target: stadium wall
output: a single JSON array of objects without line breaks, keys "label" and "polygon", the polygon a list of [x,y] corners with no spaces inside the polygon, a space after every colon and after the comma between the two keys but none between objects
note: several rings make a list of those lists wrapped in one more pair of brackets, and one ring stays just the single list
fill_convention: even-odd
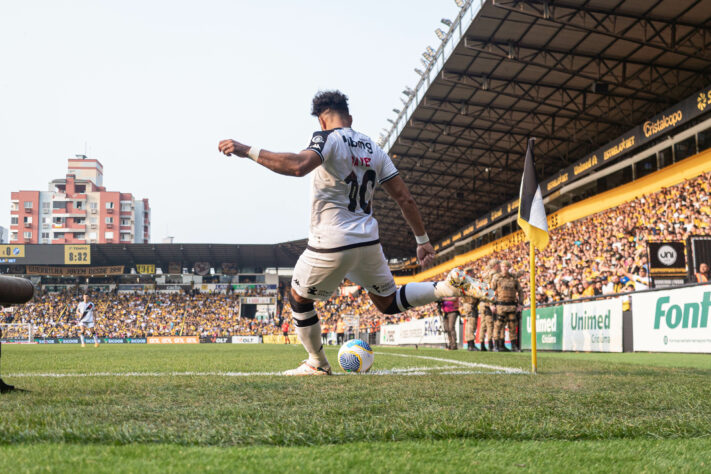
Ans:
[{"label": "stadium wall", "polygon": [[[613,208],[638,197],[658,191],[663,188],[675,185],[681,182],[695,177],[711,169],[711,149],[703,152],[619,187],[599,194],[566,207],[548,216],[549,229],[554,229],[570,222]],[[457,256],[453,259],[412,276],[399,276],[395,277],[396,284],[401,285],[412,282],[424,281],[457,266],[485,257],[497,251],[504,250],[525,240],[522,231],[518,231],[466,253]],[[551,245],[555,245],[555,241],[551,240]]]}]

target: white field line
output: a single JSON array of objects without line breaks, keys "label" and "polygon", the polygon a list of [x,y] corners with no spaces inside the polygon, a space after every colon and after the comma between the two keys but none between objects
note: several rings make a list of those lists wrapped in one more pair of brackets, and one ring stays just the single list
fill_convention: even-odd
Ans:
[{"label": "white field line", "polygon": [[454,364],[465,367],[484,369],[510,374],[527,374],[528,372],[518,368],[507,367],[456,360],[436,357],[394,353],[376,351],[375,354],[389,356],[393,356],[409,358],[416,358],[425,360],[429,360]]},{"label": "white field line", "polygon": [[[274,376],[284,376],[284,372],[92,372],[88,373],[23,373],[5,374],[5,378],[73,378],[96,377],[209,377],[213,376],[224,377]],[[511,373],[499,370],[490,371],[476,370],[452,370],[461,369],[461,365],[451,365],[449,366],[427,367],[411,367],[376,370],[365,374],[371,376],[396,375],[426,375],[433,372],[452,375],[465,374],[474,374]],[[333,375],[349,375],[351,374],[337,373]]]},{"label": "white field line", "polygon": [[[444,375],[487,374],[528,374],[524,370],[516,368],[477,363],[437,357],[383,352],[376,351],[375,354],[408,358],[415,358],[448,363],[453,365],[430,367],[411,367],[375,370],[366,374],[371,376],[394,375],[405,375],[418,376],[427,375],[434,371]],[[79,373],[25,373],[5,374],[5,378],[30,378],[35,377],[52,378],[107,377],[207,377],[215,376],[222,377],[278,376],[284,376],[283,372],[191,372],[101,372]],[[350,375],[352,374],[338,373],[336,375]],[[471,370],[462,370],[463,366]]]},{"label": "white field line", "polygon": [[[199,377],[210,376],[236,377],[257,376],[279,376],[284,375],[283,372],[232,372],[228,371],[222,372],[189,372],[101,372],[79,373],[27,373],[5,374],[5,377],[42,377],[53,378],[76,377],[176,377],[195,376]],[[375,375],[389,375],[415,373],[428,371],[458,369],[460,366],[444,366],[440,367],[415,367],[397,368],[385,370],[376,370],[371,373]]]}]

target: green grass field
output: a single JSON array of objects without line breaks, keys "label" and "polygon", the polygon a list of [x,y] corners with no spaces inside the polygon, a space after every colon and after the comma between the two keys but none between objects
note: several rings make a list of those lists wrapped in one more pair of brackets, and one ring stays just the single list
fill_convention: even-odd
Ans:
[{"label": "green grass field", "polygon": [[[540,374],[529,375],[530,354],[451,352],[435,349],[378,348],[373,374],[294,378],[273,375],[296,365],[303,357],[301,346],[213,345],[185,346],[109,346],[80,348],[75,346],[3,346],[2,373],[6,381],[30,391],[0,395],[0,464],[14,472],[63,471],[121,472],[167,471],[426,472],[538,472],[711,471],[711,355],[613,354],[540,354]],[[328,347],[329,358],[335,363],[337,347]]]}]

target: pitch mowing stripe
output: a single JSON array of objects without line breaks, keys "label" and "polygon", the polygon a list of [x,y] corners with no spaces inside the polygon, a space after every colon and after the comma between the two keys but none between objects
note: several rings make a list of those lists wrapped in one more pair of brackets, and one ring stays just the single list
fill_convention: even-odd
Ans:
[{"label": "pitch mowing stripe", "polygon": [[389,356],[393,356],[409,358],[416,358],[441,362],[446,362],[466,367],[484,369],[510,374],[528,374],[529,372],[516,368],[469,362],[429,356],[392,353],[388,352],[375,352],[375,354]]}]

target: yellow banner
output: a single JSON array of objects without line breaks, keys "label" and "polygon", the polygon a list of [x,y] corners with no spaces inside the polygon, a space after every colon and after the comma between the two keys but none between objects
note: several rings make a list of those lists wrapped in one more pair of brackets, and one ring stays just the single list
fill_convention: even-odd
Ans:
[{"label": "yellow banner", "polygon": [[[263,338],[263,344],[286,344],[284,335],[264,335]],[[299,342],[297,336],[293,334],[288,335],[289,343],[294,344],[298,344]]]},{"label": "yellow banner", "polygon": [[70,267],[54,266],[26,265],[26,274],[31,275],[71,276],[113,275],[118,275],[123,274],[124,268],[123,266],[108,266],[86,267]]},{"label": "yellow banner", "polygon": [[90,245],[64,245],[64,265],[87,265],[91,264],[91,254]]},{"label": "yellow banner", "polygon": [[25,258],[25,245],[0,245],[0,258]]},{"label": "yellow banner", "polygon": [[160,337],[147,337],[147,344],[199,344],[199,336],[162,336]]}]

